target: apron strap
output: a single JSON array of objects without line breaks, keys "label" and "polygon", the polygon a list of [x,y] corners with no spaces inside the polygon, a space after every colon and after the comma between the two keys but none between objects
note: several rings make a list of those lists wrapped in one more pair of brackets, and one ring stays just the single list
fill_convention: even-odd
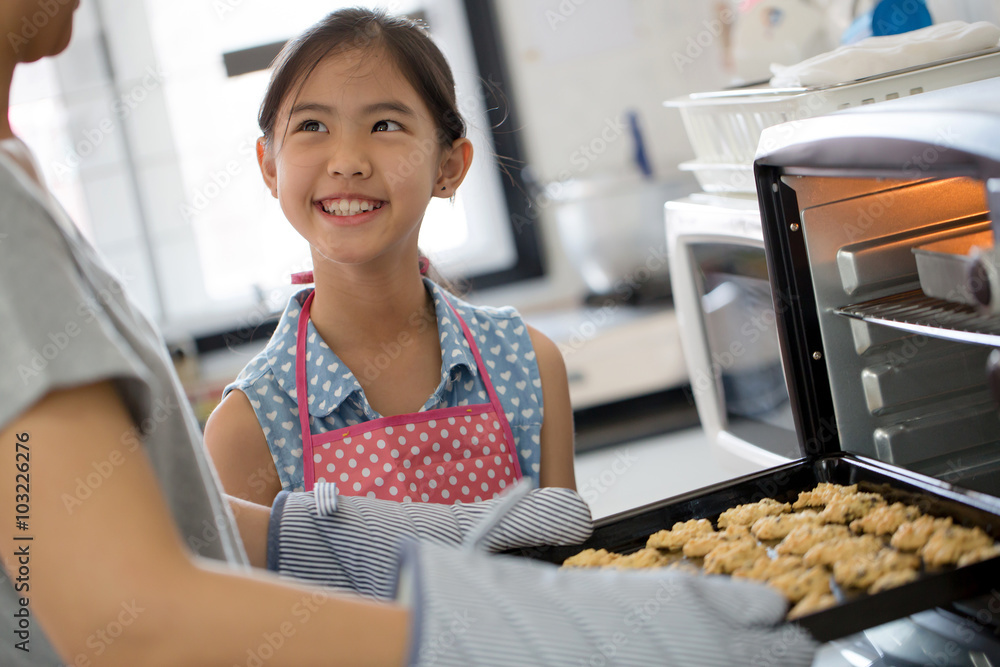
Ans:
[{"label": "apron strap", "polygon": [[302,445],[302,455],[304,475],[304,487],[307,491],[313,488],[315,481],[314,461],[311,444],[312,438],[309,419],[308,404],[308,385],[306,375],[306,337],[310,311],[315,291],[313,290],[308,296],[302,306],[297,326],[296,347],[296,399],[298,404]]},{"label": "apron strap", "polygon": [[495,412],[502,425],[508,445],[510,455],[514,464],[515,478],[519,480],[523,476],[520,465],[518,448],[513,436],[512,430],[503,407],[495,391],[487,370],[487,367],[483,361],[474,337],[468,326],[447,297],[443,297],[457,319],[469,344],[482,379]]}]

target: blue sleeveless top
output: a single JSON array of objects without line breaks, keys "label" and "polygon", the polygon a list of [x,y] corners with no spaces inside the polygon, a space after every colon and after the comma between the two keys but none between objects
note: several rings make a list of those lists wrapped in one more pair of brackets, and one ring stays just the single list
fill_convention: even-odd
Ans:
[{"label": "blue sleeveless top", "polygon": [[[523,475],[539,482],[540,438],[543,415],[541,382],[535,354],[525,323],[514,308],[476,307],[449,294],[448,298],[476,337],[486,369],[478,369],[460,324],[454,319],[440,287],[425,278],[424,283],[434,302],[442,355],[441,382],[420,411],[481,403],[489,400],[480,373],[488,372],[512,429]],[[312,288],[307,288],[292,296],[269,343],[224,390],[223,397],[238,389],[248,397],[266,438],[283,490],[303,491],[302,436],[296,402],[295,379],[296,332],[302,304]],[[320,337],[310,321],[307,330],[306,356],[309,384],[310,427],[314,435],[380,418],[370,405],[353,371],[369,377],[391,364],[392,348],[373,358],[364,369],[349,369]],[[433,324],[416,314],[410,320],[415,333]]]}]

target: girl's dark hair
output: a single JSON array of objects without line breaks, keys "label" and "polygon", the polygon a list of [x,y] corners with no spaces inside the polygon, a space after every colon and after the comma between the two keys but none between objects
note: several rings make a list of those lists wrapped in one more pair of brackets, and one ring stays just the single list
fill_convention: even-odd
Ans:
[{"label": "girl's dark hair", "polygon": [[298,37],[286,44],[273,63],[273,72],[259,111],[258,122],[266,142],[273,141],[279,108],[291,89],[298,89],[321,61],[330,54],[357,51],[378,50],[388,55],[404,77],[422,98],[436,123],[441,144],[447,146],[466,134],[466,125],[457,108],[454,78],[446,59],[431,39],[423,24],[405,17],[388,15],[385,11],[360,8],[348,8],[331,13]]}]

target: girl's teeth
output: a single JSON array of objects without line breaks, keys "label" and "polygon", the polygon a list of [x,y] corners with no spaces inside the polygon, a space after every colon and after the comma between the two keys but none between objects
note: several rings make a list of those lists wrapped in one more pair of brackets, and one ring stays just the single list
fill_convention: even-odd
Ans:
[{"label": "girl's teeth", "polygon": [[324,210],[333,215],[354,215],[360,212],[364,212],[379,208],[382,206],[369,201],[355,200],[342,200],[333,201],[328,208],[324,206]]}]

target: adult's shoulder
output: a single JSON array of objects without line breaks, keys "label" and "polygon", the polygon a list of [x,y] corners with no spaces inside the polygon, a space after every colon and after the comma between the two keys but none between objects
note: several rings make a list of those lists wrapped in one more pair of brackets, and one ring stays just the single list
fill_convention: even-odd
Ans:
[{"label": "adult's shoulder", "polygon": [[62,241],[60,231],[55,219],[54,212],[47,200],[49,195],[21,172],[13,170],[7,159],[0,159],[0,219],[3,223],[0,233],[0,252],[24,256],[29,249],[26,244],[43,244],[57,248],[66,253],[66,244]]}]

